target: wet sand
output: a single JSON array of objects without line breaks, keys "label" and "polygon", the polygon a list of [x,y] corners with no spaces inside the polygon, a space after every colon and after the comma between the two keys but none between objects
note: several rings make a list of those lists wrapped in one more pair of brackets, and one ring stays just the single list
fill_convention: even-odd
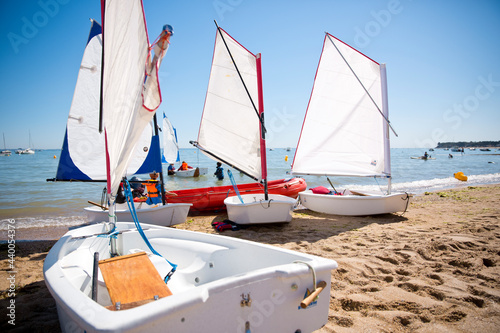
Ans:
[{"label": "wet sand", "polygon": [[[333,259],[338,262],[339,268],[332,272],[332,285],[328,323],[318,332],[497,332],[500,325],[500,184],[436,192],[415,197],[407,212],[402,215],[391,214],[368,217],[330,216],[305,210],[294,211],[292,223],[276,225],[254,226],[236,231],[228,230],[221,233],[226,236],[246,239]],[[57,228],[49,230],[18,230],[16,254],[16,327],[9,324],[3,314],[0,328],[15,331],[60,332],[55,304],[43,281],[43,261],[49,249],[66,230]],[[0,308],[4,314],[9,304],[9,263],[7,259],[7,247],[4,243],[1,247]],[[211,233],[217,233],[209,223],[224,220],[226,215],[210,216],[189,216],[187,222],[175,228]],[[52,239],[24,242],[20,239]]]}]

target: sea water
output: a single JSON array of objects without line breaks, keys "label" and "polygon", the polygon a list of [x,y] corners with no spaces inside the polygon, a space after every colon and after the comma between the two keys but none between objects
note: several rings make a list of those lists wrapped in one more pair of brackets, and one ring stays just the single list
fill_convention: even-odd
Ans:
[{"label": "sea water", "polygon": [[[9,220],[16,219],[16,228],[67,226],[78,225],[85,222],[84,207],[89,206],[88,200],[100,203],[105,183],[63,182],[49,182],[45,180],[55,177],[60,154],[60,150],[36,151],[35,155],[24,155],[0,156],[0,230],[5,230]],[[410,149],[392,148],[391,152],[392,180],[392,192],[404,191],[416,194],[456,187],[500,183],[500,151],[494,148],[489,152],[467,150],[463,153],[440,149],[428,152],[436,160],[419,160],[410,158],[423,155],[424,149]],[[224,165],[225,179],[219,182],[214,175],[216,162],[195,149],[181,149],[180,157],[192,167],[208,167],[208,174],[197,178],[184,178],[166,175],[167,165],[163,165],[167,190],[175,190],[226,185],[231,185],[227,172],[228,167]],[[294,149],[275,148],[267,151],[268,171],[268,179],[273,180],[293,177],[289,174],[294,155]],[[387,191],[387,180],[383,179],[348,177],[328,177],[336,188],[350,188],[360,190]],[[304,176],[309,188],[319,186],[330,186],[326,177]],[[253,180],[235,170],[231,170],[237,184],[254,182]],[[462,171],[468,178],[467,183],[454,179],[454,173]],[[143,180],[149,179],[149,175],[138,175]],[[451,152],[454,158],[448,158]]]}]

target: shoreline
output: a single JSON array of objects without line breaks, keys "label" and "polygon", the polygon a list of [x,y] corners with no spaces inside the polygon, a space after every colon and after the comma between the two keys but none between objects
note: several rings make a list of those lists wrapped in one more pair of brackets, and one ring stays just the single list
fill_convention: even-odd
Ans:
[{"label": "shoreline", "polygon": [[[89,224],[86,222],[82,222],[82,224],[61,226],[62,225],[46,227],[25,227],[16,229],[16,242],[43,241],[60,239],[69,229],[77,228]],[[432,190],[416,193],[408,192],[415,198],[425,196],[429,194],[442,192],[445,191],[459,191],[464,189],[482,187],[491,187],[500,186],[500,183],[476,185],[467,185],[467,183],[457,184],[453,187]],[[212,218],[216,216],[221,216],[220,220],[223,220],[227,218],[226,212],[218,215],[212,214],[189,214],[187,220],[193,219],[198,220],[196,219]],[[7,243],[7,230],[0,230],[0,244],[4,244]],[[299,211],[301,209],[296,209],[295,212]]]},{"label": "shoreline", "polygon": [[[333,271],[328,324],[315,332],[351,332],[355,331],[392,332],[429,332],[433,331],[452,332],[496,332],[500,323],[500,185],[466,186],[459,188],[425,193],[414,197],[407,212],[403,215],[389,214],[378,216],[351,217],[327,215],[303,209],[294,212],[292,222],[285,225],[258,225],[235,231],[223,231],[222,235],[250,240],[333,259],[338,262],[339,268]],[[60,332],[55,304],[43,280],[43,260],[56,240],[18,240],[16,244],[17,291],[16,300],[16,330],[21,331],[36,326],[41,331]],[[226,215],[189,216],[187,222],[174,227],[181,229],[218,234],[209,224],[213,221],[222,221]],[[7,279],[1,278],[0,283],[0,307],[7,307]],[[63,231],[58,228],[50,228],[54,235],[40,234],[41,230],[34,230],[24,236],[56,237]],[[9,269],[5,258],[0,263],[3,274]],[[0,327],[12,329],[4,317]]]}]

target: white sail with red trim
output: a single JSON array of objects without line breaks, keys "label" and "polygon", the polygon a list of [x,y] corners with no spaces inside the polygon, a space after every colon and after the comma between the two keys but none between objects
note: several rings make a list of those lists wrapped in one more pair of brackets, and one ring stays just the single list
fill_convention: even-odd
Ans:
[{"label": "white sail with red trim", "polygon": [[248,51],[225,31],[219,28],[217,33],[208,88],[196,146],[209,156],[236,168],[259,181],[262,179],[260,122],[258,113],[259,101],[257,66],[257,56]]},{"label": "white sail with red trim", "polygon": [[152,61],[143,8],[142,0],[102,0],[103,28],[103,58],[101,102],[102,126],[105,134],[108,188],[108,193],[113,197],[116,193],[121,180],[125,173],[136,145],[144,129],[152,119],[161,101],[157,71],[162,58],[168,46],[168,40],[173,31],[166,29],[162,33]]},{"label": "white sail with red trim", "polygon": [[312,92],[303,125],[292,168],[292,174],[352,176],[371,176],[386,177],[390,176],[390,163],[387,115],[387,100],[383,98],[385,86],[385,66],[381,65],[327,33],[325,38]]}]

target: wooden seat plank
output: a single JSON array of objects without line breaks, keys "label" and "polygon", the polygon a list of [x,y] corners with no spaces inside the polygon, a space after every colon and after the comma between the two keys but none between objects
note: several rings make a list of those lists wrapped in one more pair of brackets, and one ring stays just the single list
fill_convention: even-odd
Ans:
[{"label": "wooden seat plank", "polygon": [[152,300],[156,295],[160,298],[172,295],[170,290],[163,280],[145,252],[140,252],[99,261],[99,266],[111,299],[114,306],[118,301],[123,305],[130,303],[144,304],[143,301]]}]

